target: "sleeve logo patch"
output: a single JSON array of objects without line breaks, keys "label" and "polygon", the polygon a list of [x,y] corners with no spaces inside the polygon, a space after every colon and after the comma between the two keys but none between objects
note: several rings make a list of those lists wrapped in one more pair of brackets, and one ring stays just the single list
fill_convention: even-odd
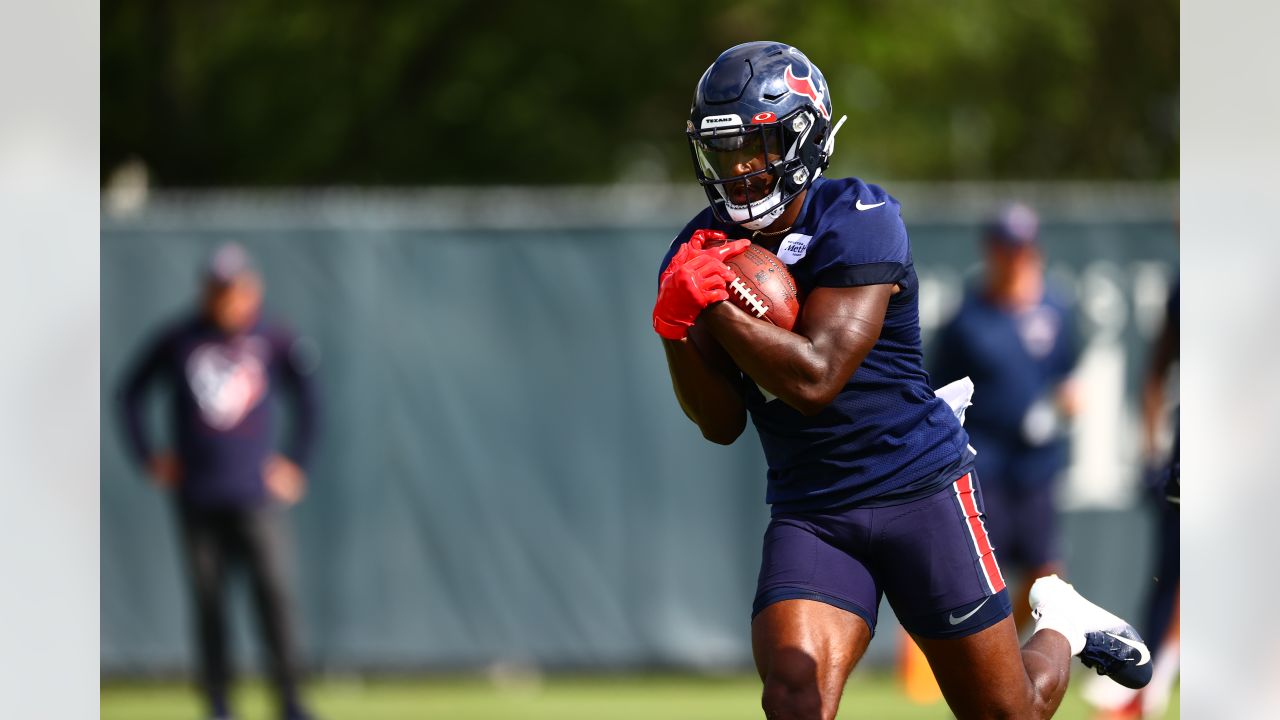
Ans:
[{"label": "sleeve logo patch", "polygon": [[781,242],[779,246],[778,258],[786,265],[791,265],[803,258],[807,252],[808,246],[812,236],[798,233],[793,233],[786,236]]}]

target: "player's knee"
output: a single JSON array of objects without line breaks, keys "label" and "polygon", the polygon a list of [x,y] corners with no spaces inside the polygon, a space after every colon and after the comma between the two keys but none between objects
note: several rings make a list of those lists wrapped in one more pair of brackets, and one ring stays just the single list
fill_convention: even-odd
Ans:
[{"label": "player's knee", "polygon": [[[824,713],[822,696],[815,677],[805,678],[783,672],[771,672],[765,680],[762,698],[762,704],[767,720],[830,720],[834,713]],[[830,706],[834,710],[835,704]]]}]

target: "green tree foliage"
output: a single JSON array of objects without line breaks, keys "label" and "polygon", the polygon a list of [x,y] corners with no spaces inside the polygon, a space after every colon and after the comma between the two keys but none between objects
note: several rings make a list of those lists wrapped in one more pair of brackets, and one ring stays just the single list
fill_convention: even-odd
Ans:
[{"label": "green tree foliage", "polygon": [[1178,4],[1172,0],[970,0],[954,3],[926,0],[675,2],[640,0],[592,2],[422,0],[374,2],[166,2],[162,0],[113,0],[102,5],[102,172],[134,156],[143,160],[161,185],[576,183],[687,178],[691,172],[682,129],[696,79],[722,49],[750,39],[776,39],[799,46],[822,68],[831,85],[837,115],[848,113],[833,172],[910,179],[991,178],[1170,178],[1178,168]]}]

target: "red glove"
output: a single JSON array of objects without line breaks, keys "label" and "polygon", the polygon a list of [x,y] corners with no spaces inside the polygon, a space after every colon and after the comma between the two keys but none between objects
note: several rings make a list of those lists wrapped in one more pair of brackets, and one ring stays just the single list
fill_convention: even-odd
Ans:
[{"label": "red glove", "polygon": [[[726,237],[724,232],[705,229],[694,230],[690,238],[686,243],[682,244],[660,277],[660,285],[674,270],[700,252],[708,252],[704,249],[706,242],[719,243],[725,243]],[[728,257],[721,257],[722,262]]]},{"label": "red glove", "polygon": [[711,303],[728,299],[726,285],[735,275],[723,261],[741,253],[751,244],[749,240],[740,240],[707,249],[703,247],[706,241],[724,241],[725,235],[721,231],[699,230],[678,251],[660,277],[660,286],[653,314],[653,328],[662,337],[673,340],[683,340],[703,309]]}]

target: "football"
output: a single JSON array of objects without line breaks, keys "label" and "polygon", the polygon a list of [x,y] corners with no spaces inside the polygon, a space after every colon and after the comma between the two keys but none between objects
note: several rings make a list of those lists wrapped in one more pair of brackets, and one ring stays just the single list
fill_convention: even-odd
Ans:
[{"label": "football", "polygon": [[786,267],[777,256],[763,247],[753,244],[741,254],[725,262],[737,276],[728,284],[730,300],[755,317],[769,322],[786,330],[791,330],[797,321],[799,310],[799,300],[796,284]]}]

